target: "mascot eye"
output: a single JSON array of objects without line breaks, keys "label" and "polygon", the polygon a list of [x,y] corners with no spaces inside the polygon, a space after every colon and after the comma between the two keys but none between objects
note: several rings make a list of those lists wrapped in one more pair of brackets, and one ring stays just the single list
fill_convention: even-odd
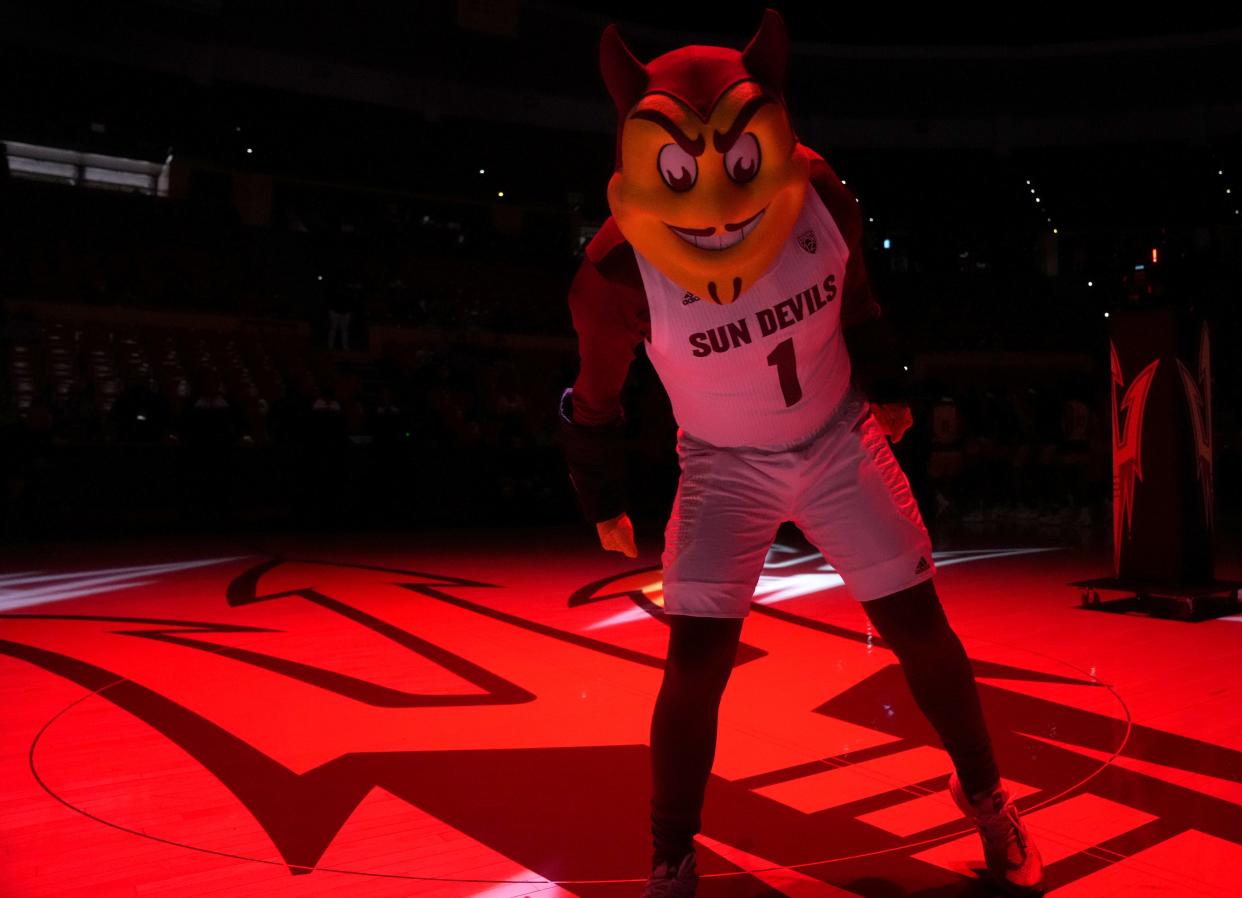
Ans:
[{"label": "mascot eye", "polygon": [[697,164],[693,156],[676,144],[668,144],[661,149],[658,159],[658,164],[661,175],[668,186],[674,191],[681,192],[689,190],[697,180]]},{"label": "mascot eye", "polygon": [[727,175],[734,181],[738,183],[746,183],[752,180],[758,172],[760,164],[760,149],[758,141],[754,134],[750,132],[745,132],[726,153],[724,159],[724,165]]}]

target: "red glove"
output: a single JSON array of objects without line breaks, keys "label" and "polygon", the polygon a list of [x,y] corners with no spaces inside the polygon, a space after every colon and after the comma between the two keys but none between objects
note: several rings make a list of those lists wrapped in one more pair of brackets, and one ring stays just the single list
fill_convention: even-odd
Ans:
[{"label": "red glove", "polygon": [[628,557],[633,558],[637,557],[637,551],[635,546],[632,523],[626,514],[623,512],[616,517],[596,524],[601,544],[604,549],[622,552]]}]

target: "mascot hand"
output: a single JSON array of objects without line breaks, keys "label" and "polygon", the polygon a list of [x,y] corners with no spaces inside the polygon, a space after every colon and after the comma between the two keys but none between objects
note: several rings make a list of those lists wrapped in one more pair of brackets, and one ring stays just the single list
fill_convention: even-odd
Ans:
[{"label": "mascot hand", "polygon": [[596,524],[601,544],[604,549],[618,551],[631,558],[637,557],[637,552],[634,541],[633,526],[625,512],[613,518]]},{"label": "mascot hand", "polygon": [[872,413],[883,431],[894,443],[899,442],[904,433],[912,425],[912,416],[909,406],[904,403],[872,404]]}]

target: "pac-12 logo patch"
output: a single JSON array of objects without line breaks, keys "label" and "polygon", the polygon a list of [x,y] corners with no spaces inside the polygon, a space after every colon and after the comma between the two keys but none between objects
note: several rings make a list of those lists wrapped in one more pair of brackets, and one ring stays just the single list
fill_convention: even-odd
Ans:
[{"label": "pac-12 logo patch", "polygon": [[683,293],[682,304],[685,305],[700,301],[701,298],[688,291]]},{"label": "pac-12 logo patch", "polygon": [[817,245],[816,236],[813,230],[808,229],[797,236],[797,240],[799,247],[808,253],[813,254],[817,251]]}]

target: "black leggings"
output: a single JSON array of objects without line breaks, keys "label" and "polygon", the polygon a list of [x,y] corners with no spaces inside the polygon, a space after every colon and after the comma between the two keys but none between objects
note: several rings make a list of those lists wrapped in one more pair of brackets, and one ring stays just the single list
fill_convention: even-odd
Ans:
[{"label": "black leggings", "polygon": [[[701,807],[715,752],[719,703],[734,663],[743,620],[669,615],[670,638],[664,678],[654,709],[650,739],[653,780],[651,807],[654,861],[679,859],[691,849],[693,836],[699,832]],[[916,703],[939,734],[968,796],[990,791],[1000,781],[971,666],[962,645],[946,619],[931,579],[901,592],[861,603],[877,632],[899,660]]]}]

